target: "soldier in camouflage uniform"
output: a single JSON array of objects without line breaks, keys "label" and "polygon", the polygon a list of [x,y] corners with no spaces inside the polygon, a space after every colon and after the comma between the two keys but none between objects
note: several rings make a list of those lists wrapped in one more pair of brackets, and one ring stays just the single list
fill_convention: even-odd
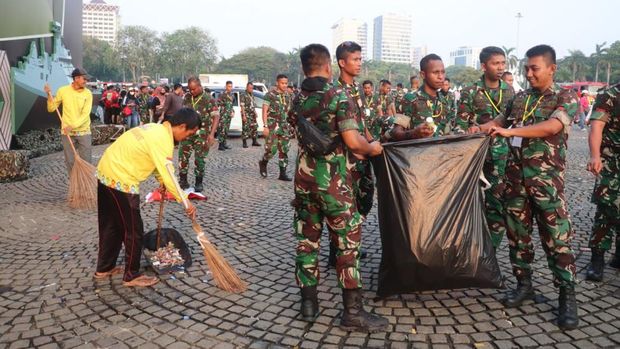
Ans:
[{"label": "soldier in camouflage uniform", "polygon": [[532,272],[531,263],[534,258],[534,246],[532,241],[533,222],[535,218],[549,266],[554,276],[554,283],[560,288],[558,326],[562,329],[577,328],[579,321],[575,293],[575,257],[570,245],[573,233],[564,192],[564,174],[566,163],[567,138],[571,123],[578,109],[577,97],[574,91],[563,89],[553,82],[553,76],[556,70],[555,51],[548,45],[539,45],[527,50],[526,76],[532,88],[518,93],[507,108],[506,114],[471,130],[489,132],[494,136],[512,137],[510,142],[511,150],[506,169],[506,185],[505,200],[507,231],[513,272],[517,279],[517,288],[508,294],[504,301],[505,307],[519,307],[524,300],[534,298],[534,292],[531,278]]},{"label": "soldier in camouflage uniform", "polygon": [[261,146],[257,141],[257,132],[258,124],[256,118],[255,102],[253,94],[253,83],[248,82],[245,92],[240,95],[240,107],[242,119],[242,136],[243,148],[247,148],[247,139],[252,138],[252,146]]},{"label": "soldier in camouflage uniform", "polygon": [[450,90],[451,86],[451,82],[449,78],[446,77],[439,92],[445,99],[450,110],[449,118],[453,120],[456,116],[457,101],[454,92]]},{"label": "soldier in camouflage uniform", "polygon": [[148,86],[144,85],[140,85],[139,94],[137,97],[137,103],[140,120],[140,125],[145,124],[151,122],[151,110],[149,105],[149,101]]},{"label": "soldier in camouflage uniform", "polygon": [[[487,123],[492,120],[500,114],[505,114],[507,106],[514,96],[513,88],[500,79],[506,66],[505,52],[500,48],[491,46],[481,50],[480,57],[481,67],[484,73],[480,80],[471,85],[464,88],[461,92],[455,128],[455,133],[465,133],[471,127]],[[484,175],[491,185],[485,192],[485,214],[494,248],[498,248],[506,231],[505,214],[503,207],[505,186],[505,169],[509,151],[508,144],[505,138],[499,136],[494,138],[486,158],[483,171]]]},{"label": "soldier in camouflage uniform", "polygon": [[587,272],[587,280],[603,281],[604,255],[611,247],[615,234],[615,255],[610,265],[615,268],[620,268],[620,83],[599,91],[596,98],[590,120],[590,133],[589,137],[590,151],[590,159],[587,169],[597,176],[596,183],[592,197],[592,202],[596,204],[597,208],[589,244],[592,251],[591,264]]},{"label": "soldier in camouflage uniform", "polygon": [[403,84],[401,83],[397,83],[397,88],[393,95],[394,99],[395,111],[397,113],[402,113],[401,109],[401,105],[403,98],[406,93],[406,92],[403,88]]},{"label": "soldier in camouflage uniform", "polygon": [[296,125],[298,117],[304,117],[325,135],[334,139],[339,136],[343,139],[333,152],[322,155],[311,156],[302,145],[299,150],[295,175],[294,228],[297,240],[295,276],[302,294],[301,315],[307,321],[314,321],[319,314],[317,288],[319,277],[318,255],[323,221],[327,222],[331,240],[335,242],[339,248],[336,270],[339,285],[343,290],[344,309],[340,325],[343,330],[372,332],[387,330],[388,319],[366,312],[363,307],[362,287],[359,263],[362,218],[357,209],[351,170],[353,152],[361,156],[377,156],[383,151],[379,142],[368,143],[364,136],[359,133],[359,124],[349,98],[343,89],[333,87],[328,81],[331,77],[331,60],[327,48],[318,44],[312,44],[303,48],[300,53],[303,69],[306,77],[301,86],[301,92],[296,98],[289,117],[291,124]]},{"label": "soldier in camouflage uniform", "polygon": [[220,122],[218,126],[218,140],[219,144],[218,149],[221,151],[232,148],[227,143],[227,139],[228,133],[230,126],[231,120],[234,115],[233,104],[233,100],[232,89],[233,85],[232,81],[227,81],[225,86],[225,90],[219,97],[217,103],[219,108],[220,118]]},{"label": "soldier in camouflage uniform", "polygon": [[383,114],[380,105],[379,97],[373,93],[373,84],[371,80],[367,80],[362,83],[363,93],[362,99],[364,111],[364,121],[370,133],[375,140],[379,140],[381,135]]},{"label": "soldier in camouflage uniform", "polygon": [[286,75],[281,74],[277,76],[277,83],[276,88],[271,90],[265,97],[263,104],[263,131],[265,139],[265,152],[262,159],[259,162],[259,170],[262,177],[267,178],[267,163],[277,152],[279,156],[279,167],[280,171],[279,180],[288,181],[293,180],[287,175],[286,170],[288,163],[288,154],[292,132],[291,127],[287,120],[287,114],[290,108],[291,101],[290,96],[287,90],[288,79]]},{"label": "soldier in camouflage uniform", "polygon": [[381,113],[383,117],[394,116],[396,113],[394,101],[391,91],[391,82],[387,80],[381,80],[379,90],[380,91],[379,96],[380,105]]},{"label": "soldier in camouflage uniform", "polygon": [[196,134],[179,143],[179,180],[181,188],[185,189],[189,187],[187,179],[189,163],[192,151],[194,152],[194,165],[195,181],[194,190],[200,193],[203,189],[203,182],[205,163],[205,158],[208,154],[210,146],[214,144],[215,140],[215,132],[219,123],[219,114],[218,107],[216,102],[209,93],[203,90],[200,80],[195,77],[188,78],[188,87],[189,91],[184,98],[184,107],[192,108],[199,114],[202,120],[202,125]]},{"label": "soldier in camouflage uniform", "polygon": [[422,127],[424,137],[427,132],[426,127],[435,128],[434,135],[445,135],[451,132],[453,120],[449,118],[451,111],[447,101],[438,91],[441,87],[445,78],[445,69],[440,57],[434,54],[429,54],[422,59],[420,63],[421,69],[421,76],[424,82],[421,88],[414,94],[408,94],[403,98],[402,107],[403,114],[397,115],[391,135],[393,139],[398,140],[410,139],[421,131],[416,131],[416,128]]}]

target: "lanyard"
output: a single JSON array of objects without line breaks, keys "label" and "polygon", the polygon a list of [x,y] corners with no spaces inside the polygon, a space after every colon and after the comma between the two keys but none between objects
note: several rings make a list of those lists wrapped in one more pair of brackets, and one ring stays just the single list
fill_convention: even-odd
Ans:
[{"label": "lanyard", "polygon": [[544,95],[541,95],[538,99],[536,103],[533,107],[533,108],[528,111],[528,107],[530,100],[531,95],[528,95],[528,97],[526,101],[522,118],[522,122],[525,123],[526,120],[532,115],[539,105]]},{"label": "lanyard", "polygon": [[502,99],[502,93],[503,91],[500,87],[499,94],[499,99],[496,105],[496,103],[495,103],[489,94],[486,90],[487,89],[483,90],[485,95],[491,104],[493,108],[497,111],[498,114],[501,113],[499,107],[501,105]]},{"label": "lanyard", "polygon": [[[432,117],[435,118],[440,117],[443,112],[443,103],[442,103],[438,100],[434,103],[432,113]],[[437,110],[437,106],[438,104],[440,108],[439,113],[435,114],[436,109]]]},{"label": "lanyard", "polygon": [[193,109],[197,109],[195,107],[197,103],[201,100],[204,94],[202,94],[195,102],[194,100],[194,96],[192,96],[192,103]]},{"label": "lanyard", "polygon": [[367,108],[371,108],[373,103],[373,97],[372,95],[370,96],[365,96],[366,106]]}]

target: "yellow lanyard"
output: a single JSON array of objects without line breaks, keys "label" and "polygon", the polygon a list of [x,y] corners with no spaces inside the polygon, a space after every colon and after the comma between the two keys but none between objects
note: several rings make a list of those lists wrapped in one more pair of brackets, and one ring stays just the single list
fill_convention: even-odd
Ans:
[{"label": "yellow lanyard", "polygon": [[539,105],[544,95],[541,95],[538,99],[536,103],[531,110],[527,111],[531,95],[528,95],[528,97],[525,104],[524,111],[522,118],[522,123],[526,123],[524,122],[532,115]]},{"label": "yellow lanyard", "polygon": [[497,111],[498,114],[501,113],[499,108],[497,107],[501,105],[502,99],[502,90],[500,87],[499,95],[499,99],[497,103],[498,104],[496,104],[486,90],[487,89],[483,90],[485,95],[491,104],[493,108]]},{"label": "yellow lanyard", "polygon": [[[437,100],[434,105],[433,108],[432,113],[432,117],[435,118],[440,117],[443,112],[443,104]],[[439,107],[440,107],[439,113],[435,114],[435,110],[437,109],[437,103],[439,103]]]},{"label": "yellow lanyard", "polygon": [[195,107],[197,103],[201,100],[204,94],[201,94],[200,98],[198,98],[195,102],[194,100],[194,96],[192,96],[192,103],[193,109],[196,109],[196,107]]},{"label": "yellow lanyard", "polygon": [[372,95],[370,96],[365,96],[366,106],[366,107],[370,109],[371,108],[373,103],[372,102],[373,97]]}]

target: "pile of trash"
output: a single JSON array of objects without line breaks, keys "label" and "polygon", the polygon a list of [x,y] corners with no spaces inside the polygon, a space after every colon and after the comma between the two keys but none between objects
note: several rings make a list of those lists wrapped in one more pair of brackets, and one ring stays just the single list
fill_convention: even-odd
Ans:
[{"label": "pile of trash", "polygon": [[182,266],[185,262],[183,258],[180,253],[180,250],[174,246],[173,242],[168,242],[167,246],[161,247],[157,251],[152,251],[148,249],[143,250],[145,255],[153,267],[158,269],[162,269],[171,268],[177,266]]}]

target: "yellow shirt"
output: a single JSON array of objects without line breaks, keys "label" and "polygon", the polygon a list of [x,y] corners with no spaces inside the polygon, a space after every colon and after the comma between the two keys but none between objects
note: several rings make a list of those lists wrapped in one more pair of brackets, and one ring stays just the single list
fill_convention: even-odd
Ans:
[{"label": "yellow shirt", "polygon": [[68,126],[72,128],[70,136],[78,136],[90,134],[90,115],[93,97],[91,92],[86,88],[79,91],[74,89],[70,84],[59,88],[53,102],[48,99],[47,104],[48,112],[54,112],[62,103],[62,119],[61,130]]},{"label": "yellow shirt", "polygon": [[186,194],[177,192],[174,180],[169,174],[165,164],[172,161],[173,157],[174,143],[171,127],[169,123],[160,124],[150,123],[132,129],[126,132],[106,149],[98,164],[96,176],[101,183],[109,187],[125,193],[138,194],[140,183],[148,178],[151,174],[155,174],[157,178],[175,198],[178,202],[182,201],[181,195],[186,198]]}]

